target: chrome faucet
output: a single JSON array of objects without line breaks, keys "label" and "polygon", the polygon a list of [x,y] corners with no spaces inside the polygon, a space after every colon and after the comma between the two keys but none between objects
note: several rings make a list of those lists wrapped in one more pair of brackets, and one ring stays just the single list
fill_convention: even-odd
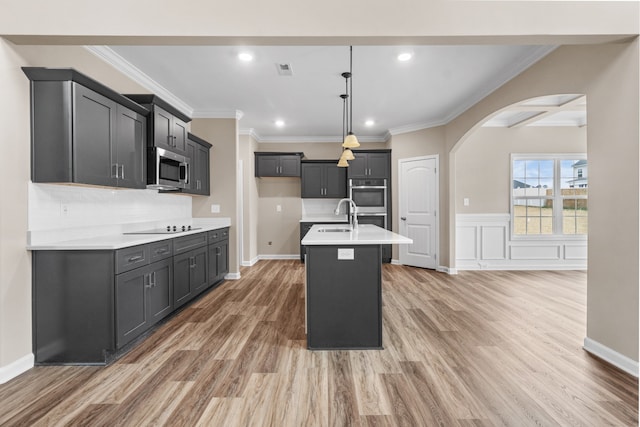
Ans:
[{"label": "chrome faucet", "polygon": [[350,224],[354,230],[358,227],[357,217],[356,212],[357,214],[357,207],[355,203],[352,199],[348,198],[344,198],[339,201],[337,206],[334,212],[336,214],[334,215],[339,215],[340,208],[343,202],[347,202],[350,204],[351,212]]}]

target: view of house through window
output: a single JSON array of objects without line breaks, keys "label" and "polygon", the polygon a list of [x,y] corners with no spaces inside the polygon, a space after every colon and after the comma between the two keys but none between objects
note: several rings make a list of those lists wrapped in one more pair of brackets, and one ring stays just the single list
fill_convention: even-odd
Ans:
[{"label": "view of house through window", "polygon": [[547,235],[586,235],[588,216],[588,165],[585,157],[573,155],[569,156],[542,156],[512,155],[512,232],[514,236]]}]

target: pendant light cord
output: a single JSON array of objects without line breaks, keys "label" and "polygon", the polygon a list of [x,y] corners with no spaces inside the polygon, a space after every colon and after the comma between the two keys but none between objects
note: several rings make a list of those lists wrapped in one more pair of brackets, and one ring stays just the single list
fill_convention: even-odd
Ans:
[{"label": "pendant light cord", "polygon": [[349,133],[353,133],[352,111],[353,109],[353,99],[352,94],[353,90],[352,85],[353,80],[352,65],[353,61],[352,60],[352,46],[350,46],[350,62],[349,93],[349,105],[350,109],[349,114]]}]

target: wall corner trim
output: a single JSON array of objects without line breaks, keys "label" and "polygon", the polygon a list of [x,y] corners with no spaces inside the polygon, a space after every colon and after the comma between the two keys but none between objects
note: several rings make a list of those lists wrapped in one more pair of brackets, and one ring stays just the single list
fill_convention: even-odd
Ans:
[{"label": "wall corner trim", "polygon": [[230,273],[226,274],[224,279],[227,280],[238,280],[241,278],[241,274],[239,272],[237,273]]},{"label": "wall corner trim", "polygon": [[34,367],[34,355],[31,353],[22,357],[6,366],[0,367],[0,384],[3,384],[25,372]]},{"label": "wall corner trim", "polygon": [[436,270],[436,271],[446,273],[452,275],[456,275],[459,273],[458,272],[457,268],[453,268],[445,266],[438,266]]},{"label": "wall corner trim", "polygon": [[590,338],[586,337],[585,336],[584,341],[583,349],[588,352],[609,363],[637,378],[639,375],[639,366],[638,361],[635,361],[628,357],[619,353],[612,349]]}]

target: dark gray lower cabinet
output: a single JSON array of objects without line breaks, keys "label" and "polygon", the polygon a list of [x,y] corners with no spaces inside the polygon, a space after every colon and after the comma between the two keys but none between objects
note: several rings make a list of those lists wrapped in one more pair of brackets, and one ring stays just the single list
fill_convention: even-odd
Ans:
[{"label": "dark gray lower cabinet", "polygon": [[[77,250],[33,251],[33,349],[36,364],[104,364],[113,360],[121,349],[148,330],[155,324],[222,279],[228,271],[228,228],[114,250]],[[209,275],[209,252],[214,254],[215,275]]]},{"label": "dark gray lower cabinet", "polygon": [[117,346],[121,347],[137,337],[172,311],[173,275],[173,266],[170,259],[166,259],[116,276],[115,296],[116,300],[116,322]]},{"label": "dark gray lower cabinet", "polygon": [[[307,343],[309,349],[382,349],[381,245],[355,245],[351,247],[337,246],[307,246],[306,271],[307,285]],[[353,251],[351,256],[340,256],[338,250]]]},{"label": "dark gray lower cabinet", "polygon": [[185,253],[174,256],[174,293],[173,297],[174,309],[183,305],[194,297],[208,287],[208,282],[207,247],[204,246]]}]

